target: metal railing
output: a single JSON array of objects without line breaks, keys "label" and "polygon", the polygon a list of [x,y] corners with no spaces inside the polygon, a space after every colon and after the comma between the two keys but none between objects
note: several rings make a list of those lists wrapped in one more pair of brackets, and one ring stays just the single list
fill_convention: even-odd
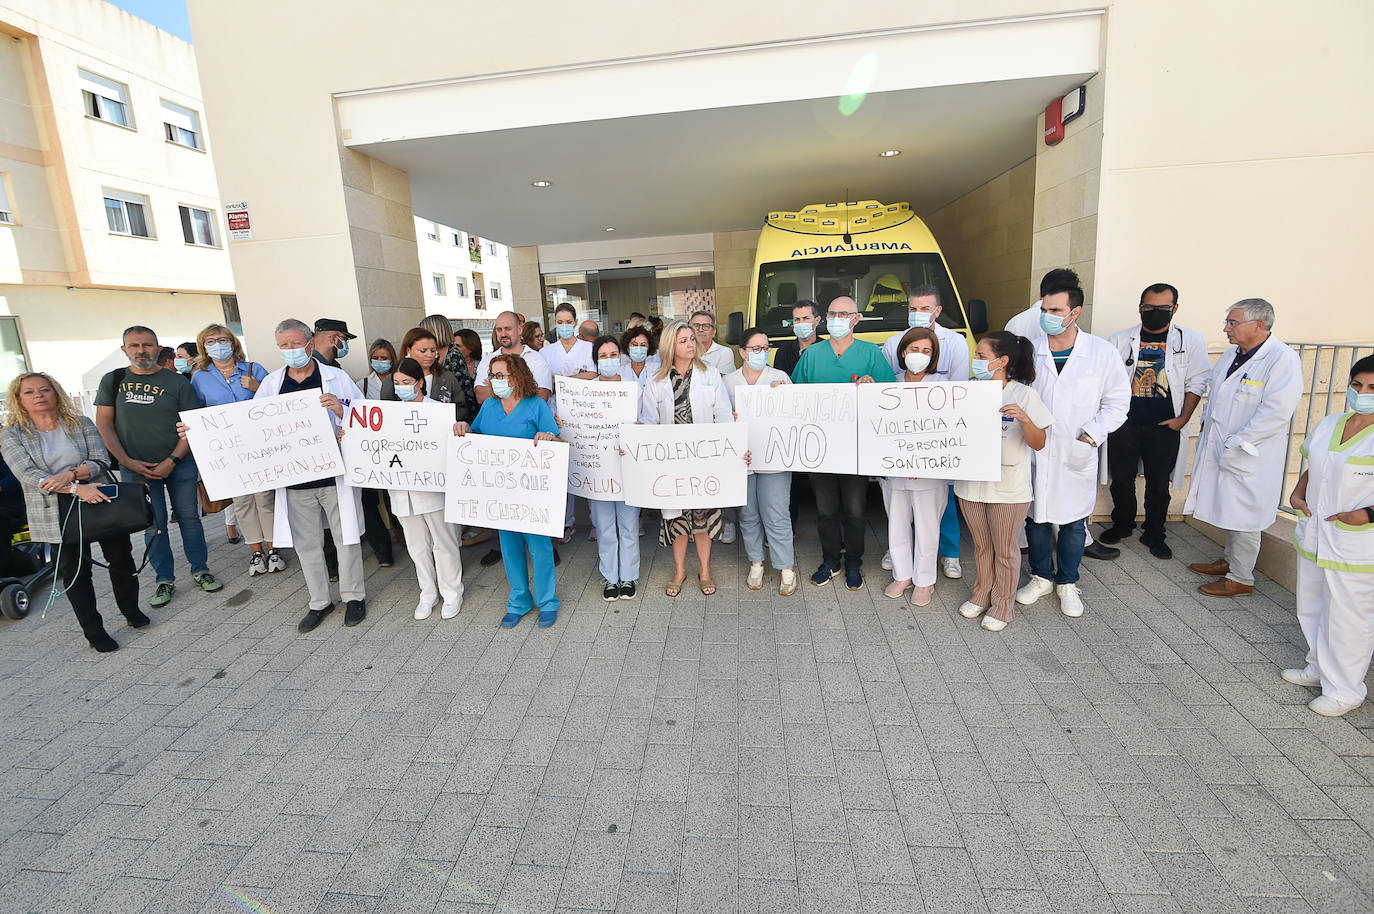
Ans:
[{"label": "metal railing", "polygon": [[1305,467],[1305,461],[1300,452],[1300,446],[1320,420],[1334,412],[1346,412],[1345,395],[1351,367],[1358,359],[1374,353],[1374,343],[1289,343],[1291,347],[1299,354],[1307,380],[1304,393],[1290,425],[1284,468],[1284,486],[1279,505],[1280,511],[1296,516],[1296,512],[1288,503],[1288,494]]}]

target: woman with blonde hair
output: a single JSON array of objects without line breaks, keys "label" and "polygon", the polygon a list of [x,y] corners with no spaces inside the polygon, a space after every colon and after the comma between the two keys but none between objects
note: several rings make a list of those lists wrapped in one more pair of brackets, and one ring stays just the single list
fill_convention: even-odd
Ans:
[{"label": "woman with blonde hair", "polygon": [[[109,501],[99,485],[114,483],[108,451],[94,423],[80,414],[59,383],[47,374],[29,371],[11,382],[6,399],[8,421],[0,435],[0,454],[23,486],[30,536],[33,541],[62,544],[64,518],[59,515],[57,493],[67,493],[90,504]],[[116,651],[120,645],[105,630],[92,581],[92,559],[89,541],[57,546],[57,574],[86,639],[96,652]],[[143,628],[151,622],[138,606],[138,581],[128,534],[98,540],[108,569],[115,602],[131,627]]]},{"label": "woman with blonde hair", "polygon": [[[201,407],[217,406],[252,399],[268,372],[262,365],[247,360],[240,341],[232,330],[221,324],[210,324],[197,334],[198,354],[190,381]],[[278,572],[287,568],[286,562],[272,546],[271,538],[274,520],[275,493],[270,490],[236,497],[231,501],[235,524],[250,548],[249,576]]]},{"label": "woman with blonde hair", "polygon": [[470,421],[475,417],[479,405],[476,397],[473,377],[463,353],[455,343],[455,336],[450,319],[441,314],[430,314],[423,319],[419,326],[431,332],[434,336],[437,348],[437,365],[450,373],[458,383],[452,397],[458,421]]}]

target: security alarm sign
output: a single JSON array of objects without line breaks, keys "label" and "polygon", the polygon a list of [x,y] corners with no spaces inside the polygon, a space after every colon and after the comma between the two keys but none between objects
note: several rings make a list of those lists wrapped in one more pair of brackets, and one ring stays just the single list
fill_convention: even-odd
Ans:
[{"label": "security alarm sign", "polygon": [[252,240],[252,231],[247,201],[234,201],[225,203],[225,212],[228,225],[230,239],[235,241]]}]

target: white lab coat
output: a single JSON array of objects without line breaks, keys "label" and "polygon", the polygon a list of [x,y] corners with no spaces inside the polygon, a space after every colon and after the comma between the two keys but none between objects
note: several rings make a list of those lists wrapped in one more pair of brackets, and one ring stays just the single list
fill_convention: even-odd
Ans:
[{"label": "white lab coat", "polygon": [[[1165,352],[1165,369],[1170,383],[1170,394],[1175,416],[1181,415],[1186,393],[1193,393],[1201,397],[1206,397],[1211,368],[1206,341],[1200,332],[1174,324],[1170,329]],[[1109,342],[1119,351],[1129,386],[1138,360],[1142,326],[1138,323],[1133,327],[1119,331],[1110,337]],[[1190,439],[1196,435],[1197,421],[1191,421],[1182,431],[1176,463],[1171,475],[1171,482],[1175,488],[1181,488],[1187,475]],[[1104,444],[1099,482],[1109,483],[1107,469],[1108,463]]]},{"label": "white lab coat", "polygon": [[[693,367],[689,395],[694,424],[733,422],[733,412],[722,376],[716,369],[708,365],[704,368]],[[640,396],[639,421],[644,424],[674,424],[674,401],[671,378],[665,377],[661,380],[653,377],[642,386]],[[669,519],[681,516],[681,511],[673,509],[662,509],[662,517]]]},{"label": "white lab coat", "polygon": [[[932,327],[939,341],[940,358],[933,374],[937,376],[929,380],[942,380],[965,381],[970,379],[971,362],[967,339],[962,333],[936,324]],[[898,362],[897,349],[901,339],[907,331],[897,331],[882,345],[882,351],[897,378],[901,378],[906,370],[905,365]]]},{"label": "white lab coat", "polygon": [[[1104,339],[1080,330],[1062,373],[1056,370],[1046,335],[1034,340],[1036,377],[1033,388],[1054,416],[1054,422],[1046,431],[1045,448],[1033,454],[1033,499],[1029,517],[1036,523],[1066,524],[1089,517],[1096,503],[1100,447],[1109,434],[1124,423],[1129,407],[1130,389],[1115,349]],[[1085,431],[1100,446],[1095,448],[1076,439]]]},{"label": "white lab coat", "polygon": [[1028,338],[1033,342],[1037,339],[1046,335],[1040,324],[1041,306],[1041,301],[1037,300],[1032,306],[1014,316],[1006,323],[1004,330]]},{"label": "white lab coat", "polygon": [[[362,528],[361,491],[345,484],[345,476],[341,475],[334,479],[338,500],[340,525],[344,528],[333,532],[346,546],[360,543]],[[345,371],[315,361],[321,374],[322,392],[332,394],[340,400],[346,410],[352,400],[363,399],[361,390]],[[289,504],[285,488],[278,488],[276,494],[272,541],[275,546],[290,548],[293,544],[289,522]],[[269,374],[261,383],[255,397],[273,396],[280,392],[287,368],[283,367]],[[331,412],[329,416],[336,432],[341,420]]]},{"label": "white lab coat", "polygon": [[1213,367],[1209,385],[1210,394],[1203,411],[1203,429],[1199,439],[1184,513],[1226,531],[1262,532],[1274,522],[1281,493],[1283,469],[1288,448],[1288,427],[1303,392],[1301,361],[1296,352],[1271,333],[1256,353],[1229,377],[1225,375],[1239,348],[1232,346],[1222,353]]},{"label": "white lab coat", "polygon": [[1329,416],[1320,421],[1304,443],[1303,452],[1309,461],[1306,499],[1312,516],[1300,519],[1294,536],[1298,560],[1297,615],[1308,644],[1307,666],[1321,678],[1323,693],[1350,705],[1367,697],[1364,682],[1374,647],[1374,524],[1349,524],[1326,521],[1327,517],[1374,505],[1374,428],[1367,429],[1343,444],[1341,438],[1349,414]]}]

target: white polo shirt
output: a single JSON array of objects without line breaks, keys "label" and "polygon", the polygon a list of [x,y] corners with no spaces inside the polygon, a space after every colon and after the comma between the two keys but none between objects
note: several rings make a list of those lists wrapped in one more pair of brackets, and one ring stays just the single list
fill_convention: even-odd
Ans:
[{"label": "white polo shirt", "polygon": [[[534,377],[537,387],[553,392],[552,374],[547,363],[540,353],[527,346],[523,346],[520,354]],[[489,365],[491,361],[500,351],[485,354],[478,366],[476,377],[474,381],[475,386],[488,386]]]}]

